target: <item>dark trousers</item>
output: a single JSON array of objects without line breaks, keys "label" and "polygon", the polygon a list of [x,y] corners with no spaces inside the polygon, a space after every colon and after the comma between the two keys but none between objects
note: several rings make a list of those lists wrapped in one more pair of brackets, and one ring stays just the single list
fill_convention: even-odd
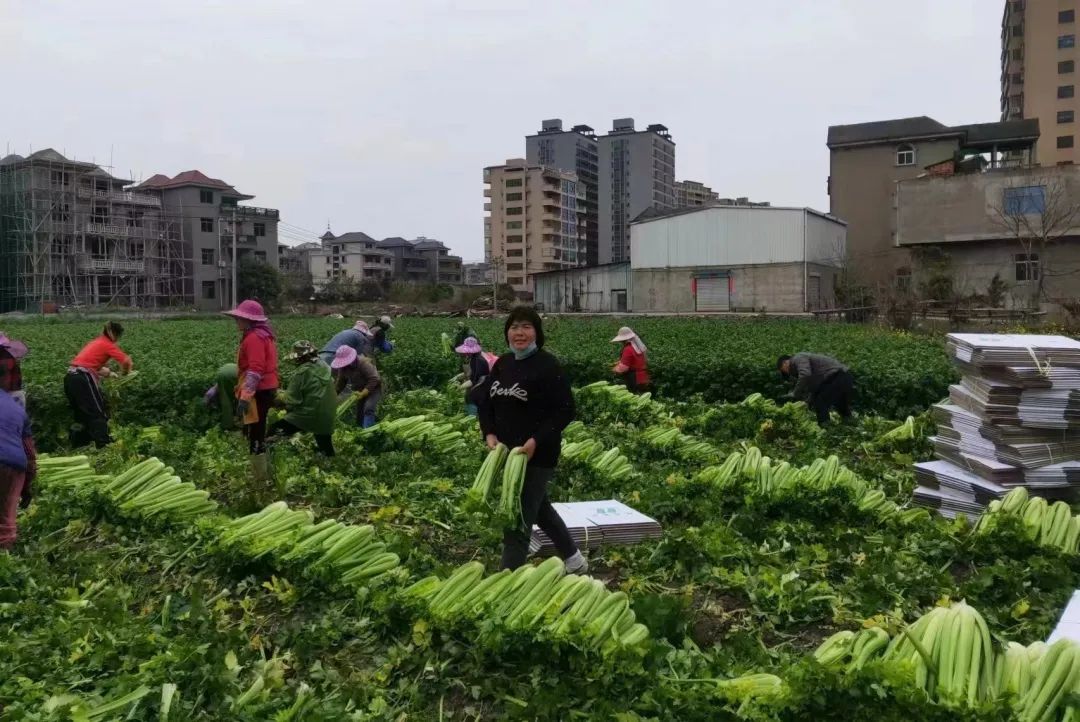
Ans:
[{"label": "dark trousers", "polygon": [[[335,457],[335,452],[332,441],[332,436],[328,434],[313,434],[318,450],[327,457]],[[289,437],[304,431],[286,420],[279,420],[270,428],[271,434],[278,434]]]},{"label": "dark trousers", "polygon": [[253,399],[259,416],[257,422],[244,426],[244,433],[249,442],[249,453],[254,455],[264,453],[266,448],[265,444],[268,414],[272,406],[276,392],[275,389],[257,390]]},{"label": "dark trousers", "polygon": [[537,524],[547,535],[555,545],[561,557],[565,559],[576,553],[578,549],[562,519],[555,510],[548,496],[547,489],[555,470],[550,468],[527,467],[521,498],[523,525],[505,530],[504,534],[501,569],[515,569],[525,563],[527,558],[533,523]]},{"label": "dark trousers", "polygon": [[824,425],[828,423],[830,410],[835,408],[844,419],[851,418],[851,404],[854,388],[854,379],[848,371],[840,371],[829,378],[818,388],[811,399],[809,404],[816,414],[819,425]]},{"label": "dark trousers", "polygon": [[90,371],[80,370],[71,370],[65,375],[64,388],[65,395],[73,412],[76,424],[69,432],[70,442],[75,448],[93,442],[99,448],[111,443],[108,427],[109,414],[107,404],[102,394],[97,378]]}]

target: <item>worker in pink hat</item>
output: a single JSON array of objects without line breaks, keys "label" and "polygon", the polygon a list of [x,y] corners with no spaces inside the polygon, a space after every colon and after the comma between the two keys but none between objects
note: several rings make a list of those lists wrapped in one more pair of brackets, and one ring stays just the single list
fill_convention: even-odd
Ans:
[{"label": "worker in pink hat", "polygon": [[472,389],[478,388],[486,378],[498,357],[494,354],[484,352],[478,340],[474,336],[470,336],[454,349],[455,353],[463,357],[463,371],[465,378],[461,386],[466,391],[465,404],[467,415],[476,416],[478,412],[477,404],[470,397]]},{"label": "worker in pink hat", "polygon": [[238,374],[235,395],[237,399],[236,414],[240,420],[249,443],[249,452],[254,481],[269,480],[269,464],[266,452],[266,429],[268,413],[272,406],[279,383],[277,350],[274,335],[261,304],[254,300],[248,299],[241,302],[233,309],[224,313],[235,319],[242,336],[237,355]]},{"label": "worker in pink hat", "polygon": [[634,393],[643,393],[649,390],[650,380],[647,368],[647,347],[637,334],[630,327],[621,327],[611,343],[622,343],[622,348],[619,361],[613,366],[612,371],[615,375],[622,377],[627,388]]},{"label": "worker in pink hat", "polygon": [[331,365],[335,380],[335,392],[340,395],[347,387],[351,387],[356,397],[357,403],[356,419],[359,426],[366,428],[374,425],[377,421],[376,411],[382,395],[381,379],[375,366],[367,357],[360,355],[350,346],[341,346],[337,351]]},{"label": "worker in pink hat", "polygon": [[0,378],[0,390],[6,391],[16,402],[25,408],[26,404],[26,398],[23,388],[20,361],[28,352],[27,346],[23,342],[9,338],[6,334],[0,331],[0,368],[4,373]]}]

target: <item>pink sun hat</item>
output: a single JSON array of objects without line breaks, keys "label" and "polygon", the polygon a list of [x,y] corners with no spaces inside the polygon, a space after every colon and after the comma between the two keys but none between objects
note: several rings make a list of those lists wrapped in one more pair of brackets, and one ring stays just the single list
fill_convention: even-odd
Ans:
[{"label": "pink sun hat", "polygon": [[355,349],[347,345],[343,345],[338,348],[331,363],[331,369],[342,369],[352,364],[357,358],[357,353]]},{"label": "pink sun hat", "polygon": [[21,359],[28,353],[28,349],[24,342],[12,339],[0,331],[0,348],[6,349],[11,356],[16,359]]},{"label": "pink sun hat", "polygon": [[235,318],[239,318],[254,322],[266,322],[268,319],[261,304],[254,300],[249,299],[241,302],[233,309],[223,313]]},{"label": "pink sun hat", "polygon": [[470,336],[459,346],[454,349],[456,353],[464,355],[470,355],[480,353],[482,352],[482,348],[475,337]]}]

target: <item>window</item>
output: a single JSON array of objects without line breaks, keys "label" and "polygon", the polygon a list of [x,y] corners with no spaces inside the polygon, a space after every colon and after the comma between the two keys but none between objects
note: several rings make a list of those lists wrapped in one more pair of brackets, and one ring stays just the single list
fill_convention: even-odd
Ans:
[{"label": "window", "polygon": [[257,222],[253,224],[254,232],[255,237],[262,237],[266,236],[266,227],[265,223]]},{"label": "window", "polygon": [[216,281],[202,281],[202,299],[214,299],[216,296]]},{"label": "window", "polygon": [[505,252],[507,257],[522,257],[523,253],[522,249],[509,249]]},{"label": "window", "polygon": [[506,266],[507,271],[523,271],[523,263],[507,263]]},{"label": "window", "polygon": [[1042,214],[1045,209],[1045,186],[1024,186],[1004,189],[1003,199],[1004,210],[1007,215],[1019,215]]},{"label": "window", "polygon": [[1038,254],[1014,254],[1015,272],[1015,279],[1017,282],[1028,281],[1038,281],[1040,277],[1040,267]]},{"label": "window", "polygon": [[201,249],[201,261],[202,265],[209,265],[211,266],[215,264],[215,250],[210,248]]},{"label": "window", "polygon": [[267,255],[265,251],[255,251],[254,254],[255,260],[261,262],[266,263]]},{"label": "window", "polygon": [[1024,33],[1024,27],[1022,23],[1013,25],[1011,29],[1013,37],[1022,37]]},{"label": "window", "polygon": [[1023,60],[1023,48],[1013,48],[1010,53],[1012,60]]},{"label": "window", "polygon": [[1023,84],[1023,73],[1012,73],[1010,77],[1010,82],[1015,85],[1019,85]]},{"label": "window", "polygon": [[523,187],[523,179],[519,178],[514,178],[512,179],[507,179],[504,185],[509,188],[512,187]]},{"label": "window", "polygon": [[201,227],[201,231],[211,233],[214,231],[214,218],[201,218],[200,221]]},{"label": "window", "polygon": [[1011,3],[1012,12],[1022,12],[1024,9],[1024,0],[1013,0]]},{"label": "window", "polygon": [[1058,74],[1064,74],[1073,73],[1075,69],[1075,61],[1071,60],[1066,61],[1062,61],[1058,63]]},{"label": "window", "polygon": [[214,200],[214,195],[212,190],[200,189],[200,203],[207,204],[213,204]]},{"label": "window", "polygon": [[1067,111],[1058,111],[1057,116],[1057,121],[1059,124],[1070,123],[1074,122],[1074,111],[1069,110]]},{"label": "window", "polygon": [[506,230],[514,230],[521,229],[523,225],[521,221],[508,221],[506,224]]},{"label": "window", "polygon": [[518,193],[508,193],[506,196],[506,201],[522,201],[522,193]]},{"label": "window", "polygon": [[1059,11],[1058,16],[1058,23],[1063,24],[1071,23],[1075,22],[1075,11],[1070,9],[1071,10],[1065,10]]},{"label": "window", "polygon": [[518,243],[522,242],[523,238],[521,235],[510,235],[506,236],[506,243]]},{"label": "window", "polygon": [[1058,36],[1058,49],[1064,49],[1071,48],[1075,47],[1075,35],[1068,35]]},{"label": "window", "polygon": [[1060,99],[1074,98],[1074,85],[1068,85],[1066,86],[1059,86],[1057,89],[1057,97]]},{"label": "window", "polygon": [[523,279],[520,277],[507,277],[507,283],[512,286],[519,285],[523,285]]},{"label": "window", "polygon": [[523,207],[512,207],[505,210],[506,215],[510,216],[517,215],[523,215]]},{"label": "window", "polygon": [[1057,139],[1056,145],[1058,149],[1066,149],[1074,147],[1074,136],[1070,135],[1065,136],[1058,136]]},{"label": "window", "polygon": [[905,144],[898,146],[896,153],[896,166],[911,166],[916,164],[916,153],[914,147],[909,144]]}]

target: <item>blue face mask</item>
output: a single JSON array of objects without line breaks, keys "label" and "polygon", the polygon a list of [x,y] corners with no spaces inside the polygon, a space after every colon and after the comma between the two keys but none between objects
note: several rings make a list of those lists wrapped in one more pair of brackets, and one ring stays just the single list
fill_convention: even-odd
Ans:
[{"label": "blue face mask", "polygon": [[522,350],[513,349],[516,360],[523,360],[533,355],[537,352],[538,348],[535,342],[529,344],[529,346]]}]

